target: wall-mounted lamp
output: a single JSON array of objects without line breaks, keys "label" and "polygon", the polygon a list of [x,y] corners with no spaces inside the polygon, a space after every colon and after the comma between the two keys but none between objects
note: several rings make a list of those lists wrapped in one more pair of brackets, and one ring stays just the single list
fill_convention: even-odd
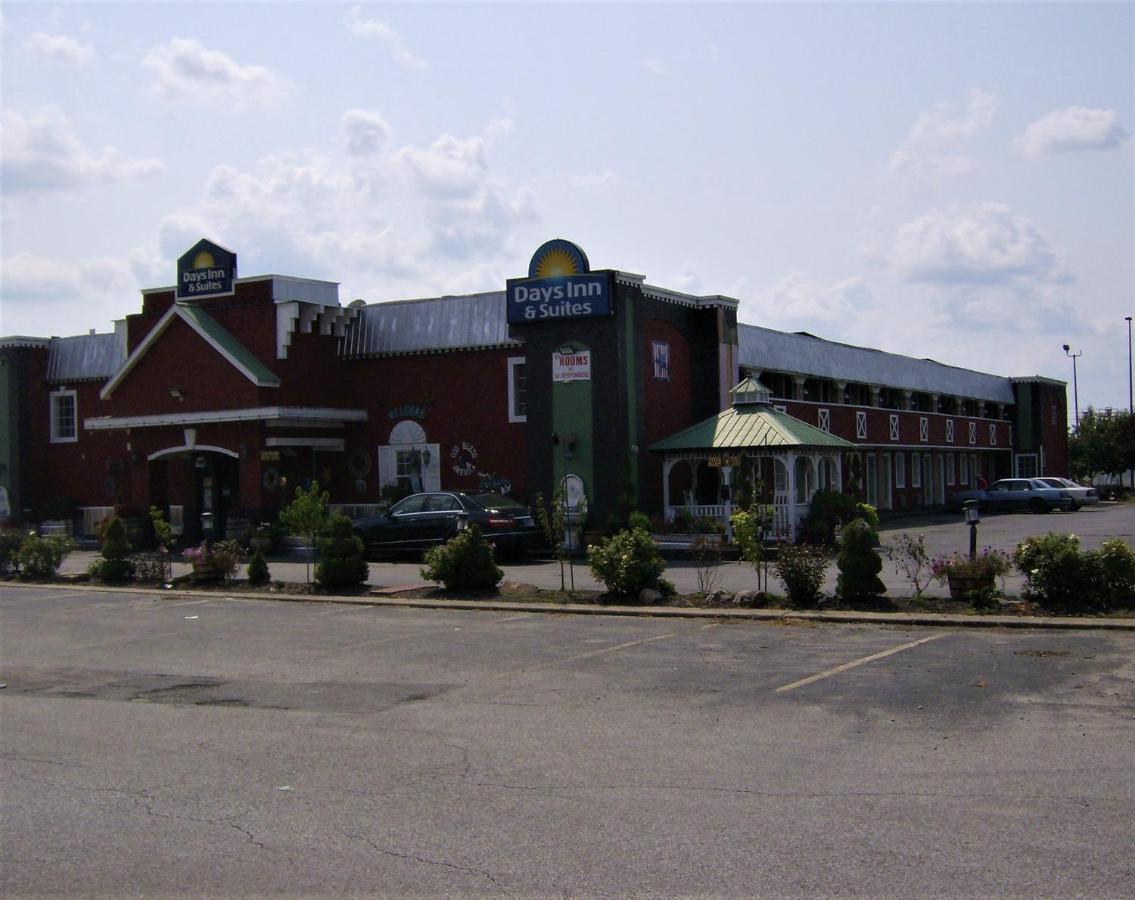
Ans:
[{"label": "wall-mounted lamp", "polygon": [[184,396],[179,388],[175,387],[170,389],[169,393],[171,397],[179,402],[184,401]]}]

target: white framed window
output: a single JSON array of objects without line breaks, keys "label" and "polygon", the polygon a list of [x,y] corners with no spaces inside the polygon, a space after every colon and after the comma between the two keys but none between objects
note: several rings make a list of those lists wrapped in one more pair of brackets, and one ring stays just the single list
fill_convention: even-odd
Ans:
[{"label": "white framed window", "polygon": [[527,402],[526,357],[509,357],[508,362],[508,422],[527,422]]},{"label": "white framed window", "polygon": [[955,486],[956,482],[956,462],[954,453],[946,454],[946,474],[945,478],[947,486]]},{"label": "white framed window", "polygon": [[782,413],[787,413],[787,409],[786,405],[774,405],[774,409]]},{"label": "white framed window", "polygon": [[928,417],[919,417],[919,427],[920,441],[925,442],[929,442],[929,422]]},{"label": "white framed window", "polygon": [[955,439],[955,421],[952,419],[946,419],[946,439],[947,443],[954,443]]},{"label": "white framed window", "polygon": [[867,437],[867,415],[865,411],[856,411],[856,433],[857,439],[865,440]]},{"label": "white framed window", "polygon": [[906,487],[906,479],[905,456],[901,451],[894,454],[894,472],[895,488],[902,489]]},{"label": "white framed window", "polygon": [[77,396],[74,390],[61,389],[50,394],[50,442],[55,443],[77,442],[78,438],[77,425]]},{"label": "white framed window", "polygon": [[890,414],[889,419],[889,430],[890,440],[894,441],[898,441],[900,437],[900,431],[899,416],[896,414]]},{"label": "white framed window", "polygon": [[963,485],[969,485],[968,468],[968,457],[964,453],[960,455],[959,462],[959,483]]},{"label": "white framed window", "polygon": [[995,424],[991,423],[989,426],[989,442],[990,446],[997,446],[997,429]]},{"label": "white framed window", "polygon": [[818,411],[818,428],[825,432],[830,432],[831,428],[830,423],[830,409],[820,408]]},{"label": "white framed window", "polygon": [[911,472],[911,486],[914,488],[921,488],[922,481],[921,474],[920,458],[918,453],[912,453]]},{"label": "white framed window", "polygon": [[976,445],[977,424],[976,422],[968,422],[968,436],[970,445]]},{"label": "white framed window", "polygon": [[1019,478],[1030,478],[1037,477],[1039,473],[1038,466],[1038,459],[1037,454],[1018,454],[1015,458],[1015,476]]}]

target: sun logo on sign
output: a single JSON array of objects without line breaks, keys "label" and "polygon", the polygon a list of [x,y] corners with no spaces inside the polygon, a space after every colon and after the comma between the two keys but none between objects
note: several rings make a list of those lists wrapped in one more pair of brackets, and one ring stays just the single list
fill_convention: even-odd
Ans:
[{"label": "sun logo on sign", "polygon": [[529,278],[553,278],[584,274],[591,270],[586,256],[578,246],[566,240],[556,239],[547,242],[538,249],[532,258],[529,269]]},{"label": "sun logo on sign", "polygon": [[216,264],[212,253],[206,250],[202,250],[195,255],[193,260],[192,267],[194,269],[212,268]]}]

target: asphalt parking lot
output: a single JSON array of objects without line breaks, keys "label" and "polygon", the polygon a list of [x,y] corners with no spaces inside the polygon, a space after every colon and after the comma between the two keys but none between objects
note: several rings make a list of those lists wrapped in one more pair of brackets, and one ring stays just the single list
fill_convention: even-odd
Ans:
[{"label": "asphalt parking lot", "polygon": [[1128,896],[1134,875],[1129,835],[1135,804],[1130,752],[1135,740],[1135,634],[709,622],[418,610],[0,586],[0,890],[5,896],[202,894],[589,895]]}]

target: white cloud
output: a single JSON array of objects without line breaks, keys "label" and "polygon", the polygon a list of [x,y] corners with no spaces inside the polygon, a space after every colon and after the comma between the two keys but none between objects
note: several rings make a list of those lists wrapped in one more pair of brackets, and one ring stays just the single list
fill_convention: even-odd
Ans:
[{"label": "white cloud", "polygon": [[107,321],[120,314],[123,295],[127,296],[137,287],[128,266],[123,260],[104,258],[69,261],[22,252],[3,259],[0,280],[0,309],[3,313],[0,334],[30,334],[43,337],[44,306],[50,306],[51,330],[57,334],[73,334],[93,325],[105,332]]},{"label": "white cloud", "polygon": [[361,9],[357,5],[348,11],[346,23],[349,32],[352,36],[360,38],[375,38],[383,44],[397,64],[408,70],[420,70],[426,68],[427,64],[423,58],[411,52],[399,34],[386,23],[376,19],[365,19],[361,17]]},{"label": "white cloud", "polygon": [[68,35],[36,32],[24,39],[21,47],[25,52],[74,65],[83,66],[92,62],[94,58],[93,48],[88,44],[83,44]]},{"label": "white cloud", "polygon": [[971,90],[965,110],[959,110],[951,104],[938,104],[920,114],[901,145],[890,156],[888,165],[891,171],[909,178],[921,180],[934,180],[964,176],[977,171],[981,166],[978,160],[955,151],[955,146],[970,140],[990,126],[996,111],[996,100],[991,94],[976,88]]},{"label": "white cloud", "polygon": [[28,116],[16,110],[5,110],[2,115],[2,144],[0,174],[5,192],[23,192],[72,189],[135,180],[155,175],[164,169],[164,164],[158,159],[130,159],[114,147],[106,147],[97,155],[83,146],[72,130],[70,122],[58,108],[49,107]]},{"label": "white cloud", "polygon": [[353,155],[364,156],[376,154],[386,146],[390,138],[391,128],[379,112],[357,109],[347,110],[342,117],[342,126],[346,135],[348,152]]},{"label": "white cloud", "polygon": [[190,100],[206,104],[229,103],[239,109],[276,105],[292,90],[292,84],[285,77],[265,66],[238,63],[221,51],[207,49],[194,39],[177,38],[150,51],[142,61],[156,75],[153,91],[172,100]]},{"label": "white cloud", "polygon": [[586,172],[574,173],[569,176],[570,183],[575,187],[584,188],[602,188],[619,183],[623,180],[608,167],[598,172]]},{"label": "white cloud", "polygon": [[1045,280],[1056,277],[1056,258],[1046,239],[1034,223],[1025,217],[1014,215],[1003,203],[982,203],[933,210],[899,228],[889,253],[889,263],[906,280],[945,284],[1004,284],[1020,279]]},{"label": "white cloud", "polygon": [[1051,112],[1030,124],[1018,139],[1018,143],[1027,155],[1040,156],[1057,153],[1110,149],[1119,146],[1127,139],[1128,134],[1120,124],[1116,110],[1068,107]]},{"label": "white cloud", "polygon": [[643,66],[648,72],[655,76],[661,76],[665,74],[666,68],[660,59],[656,58],[648,58],[643,60]]},{"label": "white cloud", "polygon": [[484,154],[484,141],[479,138],[459,139],[450,135],[442,135],[427,150],[408,146],[397,152],[395,159],[402,164],[425,193],[432,196],[462,196],[474,192],[481,183],[486,173],[486,164]]}]

